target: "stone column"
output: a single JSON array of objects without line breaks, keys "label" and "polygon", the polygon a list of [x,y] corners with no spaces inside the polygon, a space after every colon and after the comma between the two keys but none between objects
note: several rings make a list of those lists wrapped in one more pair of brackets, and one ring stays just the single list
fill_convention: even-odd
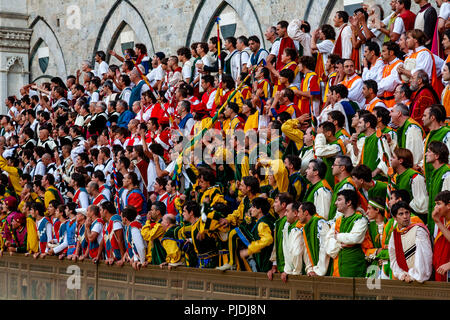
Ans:
[{"label": "stone column", "polygon": [[[27,76],[29,69],[28,59],[30,46],[30,41],[32,30],[28,28],[27,0],[0,0],[0,114],[6,114],[7,111],[4,102],[8,95],[15,95],[20,97],[20,93],[15,89],[27,84]],[[10,77],[19,83],[8,83],[8,74],[11,67],[16,64],[15,70],[17,70],[17,63],[21,70],[22,76],[18,77]]]}]

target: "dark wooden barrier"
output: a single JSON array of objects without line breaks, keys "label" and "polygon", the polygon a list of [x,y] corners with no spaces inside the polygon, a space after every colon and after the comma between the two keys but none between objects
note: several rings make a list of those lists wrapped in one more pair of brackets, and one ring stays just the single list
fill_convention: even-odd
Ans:
[{"label": "dark wooden barrier", "polygon": [[[129,266],[120,267],[116,266],[96,265],[89,261],[74,263],[66,260],[60,261],[53,257],[38,260],[20,255],[4,255],[0,260],[0,299],[55,300],[131,300],[154,299],[192,299],[196,300],[217,299],[257,300],[262,299],[308,300],[315,299],[362,299],[366,300],[403,299],[441,299],[450,300],[450,283],[438,283],[430,281],[422,284],[416,283],[408,284],[400,281],[382,280],[378,289],[369,290],[367,279],[295,276],[291,276],[286,284],[282,282],[279,275],[275,275],[273,281],[269,281],[264,273],[257,273],[230,271],[224,272],[213,270],[200,270],[181,267],[171,271],[154,266],[150,266],[140,271],[135,271]],[[79,267],[80,289],[69,289],[67,283],[74,276],[66,272],[74,266]]]}]

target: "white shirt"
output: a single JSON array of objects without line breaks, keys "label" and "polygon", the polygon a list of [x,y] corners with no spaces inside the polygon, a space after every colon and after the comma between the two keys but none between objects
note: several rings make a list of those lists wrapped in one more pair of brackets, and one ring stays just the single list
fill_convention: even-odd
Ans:
[{"label": "white shirt", "polygon": [[[363,86],[363,82],[362,78],[359,78],[352,83],[352,85],[348,91],[348,99],[353,101],[357,103],[361,109],[362,108],[363,108],[365,101],[365,99],[362,93]],[[357,76],[356,72],[355,74],[348,78],[345,79],[350,80]]]},{"label": "white shirt", "polygon": [[424,214],[428,212],[428,205],[429,199],[426,187],[425,178],[421,175],[417,175],[412,181],[411,185],[412,195],[412,199],[410,203],[410,207],[412,208],[415,213]]},{"label": "white shirt", "polygon": [[330,258],[326,252],[326,235],[328,234],[330,227],[325,220],[321,219],[317,225],[317,236],[319,239],[319,259],[316,265],[313,266],[310,260],[307,249],[306,249],[303,237],[301,236],[300,245],[303,249],[303,258],[305,265],[305,270],[307,274],[310,272],[315,272],[319,276],[325,276],[327,272]]},{"label": "white shirt", "polygon": [[[148,182],[147,189],[150,193],[151,192],[154,190],[154,184],[156,180],[157,176],[155,162],[152,160],[150,160],[147,170],[147,180]],[[165,163],[163,158],[159,157],[159,161],[160,169],[163,170],[165,169]]]},{"label": "white shirt", "polygon": [[321,41],[322,42],[316,44],[319,53],[320,52],[322,55],[323,63],[324,67],[325,67],[328,57],[331,53],[334,47],[334,45],[333,41],[332,41],[328,39]]},{"label": "white shirt", "polygon": [[102,79],[104,74],[108,72],[109,66],[105,61],[102,61],[98,66],[96,73],[97,76]]},{"label": "white shirt", "polygon": [[[81,190],[78,196],[77,201],[79,201],[79,203],[80,207],[84,209],[88,208],[89,204],[90,204],[89,199],[88,193]],[[75,191],[74,195],[74,197],[76,193]]]},{"label": "white shirt", "polygon": [[245,48],[245,49],[239,52],[240,56],[240,72],[242,72],[242,68],[243,66],[247,66],[250,60],[250,54],[247,52],[248,48]]},{"label": "white shirt", "polygon": [[237,80],[240,75],[240,55],[239,51],[236,50],[229,54],[228,54],[226,58],[224,59],[227,61],[231,59],[230,63],[231,75],[234,80],[237,81]]},{"label": "white shirt", "polygon": [[192,62],[190,61],[186,61],[183,66],[182,69],[182,74],[183,80],[187,82],[189,80],[187,79],[192,79]]},{"label": "white shirt", "polygon": [[406,32],[403,20],[401,17],[397,17],[394,22],[393,33],[397,33],[397,34],[401,35]]},{"label": "white shirt", "polygon": [[450,18],[450,2],[446,2],[442,3],[439,11],[439,15],[438,18],[442,18],[442,19],[446,20]]},{"label": "white shirt", "polygon": [[93,92],[91,96],[91,98],[90,102],[97,102],[99,101],[99,97],[100,97],[98,92]]},{"label": "white shirt", "polygon": [[326,251],[329,256],[334,259],[337,257],[341,249],[343,248],[342,245],[348,245],[361,244],[364,240],[366,232],[368,228],[368,222],[367,218],[363,217],[354,222],[354,224],[350,232],[346,233],[341,233],[335,234],[335,223],[333,222],[326,236]]},{"label": "white shirt", "polygon": [[[402,83],[400,79],[399,80],[398,69],[399,66],[403,66],[403,62],[400,62],[392,69],[390,75],[386,77],[381,78],[381,79],[378,83],[378,96],[381,97],[384,93],[385,92],[394,92],[395,88],[400,84]],[[395,63],[400,59],[396,58],[391,62],[388,64],[390,65]],[[383,73],[384,68],[388,65],[384,63],[384,67],[381,69],[381,73]]]},{"label": "white shirt", "polygon": [[[382,108],[388,109],[384,102],[383,101],[379,101],[375,104],[374,108],[377,107],[384,107]],[[371,100],[371,101],[365,104],[364,109],[365,109],[369,108],[372,103],[377,99],[379,98],[375,97]]]},{"label": "white shirt", "polygon": [[129,87],[127,87],[123,89],[120,95],[120,99],[121,99],[127,102],[128,105],[130,100],[132,89]]},{"label": "white shirt", "polygon": [[[423,139],[422,132],[419,127],[415,125],[411,125],[405,132],[406,140],[405,148],[410,150],[413,154],[414,162],[415,165],[419,163],[423,157],[424,151],[424,143]],[[392,152],[394,151],[392,148]]]},{"label": "white shirt", "polygon": [[184,129],[182,131],[183,136],[188,137],[190,137],[191,132],[193,127],[195,123],[195,120],[192,118],[191,118],[186,121]]},{"label": "white shirt", "polygon": [[33,178],[35,175],[39,175],[44,176],[46,173],[46,167],[40,159],[37,163],[35,169],[32,175]]},{"label": "white shirt", "polygon": [[369,70],[369,68],[364,67],[363,71],[362,76],[363,81],[369,80],[373,80],[377,82],[378,83],[381,81],[384,67],[385,65],[380,56],[376,61],[374,65],[372,65]]},{"label": "white shirt", "polygon": [[[403,271],[399,266],[396,259],[395,249],[395,245],[394,236],[392,235],[390,239],[388,247],[389,249],[390,266],[394,276],[398,279],[402,280],[407,274],[414,280],[419,282],[423,282],[429,279],[432,273],[432,260],[433,254],[429,237],[428,233],[421,227],[417,227],[416,236],[416,242],[415,240],[416,247],[414,261],[414,266],[410,268],[408,272]],[[412,232],[413,230],[407,231]]]},{"label": "white shirt", "polygon": [[[267,58],[269,54],[266,50],[261,50],[260,55],[259,53],[258,61],[256,61],[256,65],[257,64],[262,61],[262,60],[267,61]],[[255,53],[252,53],[250,56],[249,61],[248,59],[247,67],[250,68],[253,66],[251,62],[252,58],[255,56]],[[260,50],[259,48],[258,52]]]},{"label": "white shirt", "polygon": [[[342,58],[345,59],[350,59],[351,57],[353,47],[351,42],[352,30],[350,25],[345,24],[339,28],[336,33],[337,37],[342,29],[341,38]],[[336,42],[335,45],[336,47]],[[334,47],[333,50],[334,52]]]},{"label": "white shirt", "polygon": [[136,247],[137,255],[134,251],[133,260],[135,261],[139,261],[142,263],[144,263],[146,259],[145,248],[145,244],[141,233],[139,229],[135,227],[131,227],[132,244],[133,250],[133,252]]},{"label": "white shirt", "polygon": [[314,204],[316,207],[317,214],[325,218],[326,219],[328,219],[328,216],[330,208],[332,195],[332,192],[326,188],[322,187],[317,190],[314,195]]},{"label": "white shirt", "polygon": [[[425,50],[417,54],[416,60],[416,64],[415,69],[411,70],[411,74],[413,74],[417,71],[419,70],[423,70],[427,73],[431,83],[432,76],[433,64],[433,58],[431,54],[426,50]],[[417,52],[423,49],[427,49],[424,46],[420,46],[414,50]],[[406,59],[405,60],[405,61],[409,59],[412,59],[410,58]]]},{"label": "white shirt", "polygon": [[312,56],[311,51],[311,35],[307,33],[304,33],[301,29],[301,21],[298,19],[293,19],[289,24],[287,29],[287,33],[289,37],[295,41],[298,41],[303,48],[303,55],[306,56]]},{"label": "white shirt", "polygon": [[165,76],[165,72],[162,68],[161,64],[156,68],[155,68],[147,75],[147,79],[148,79],[151,86],[154,87],[157,81],[163,80]]},{"label": "white shirt", "polygon": [[328,121],[328,114],[332,111],[340,111],[345,117],[345,122],[344,127],[348,133],[349,131],[349,127],[347,117],[343,105],[339,102],[336,103],[332,105],[328,105],[325,109],[324,108],[317,119],[319,125],[324,122]]},{"label": "white shirt", "polygon": [[280,46],[281,39],[277,39],[272,45],[272,47],[270,53],[270,54],[275,56],[276,58],[278,55],[278,54]]},{"label": "white shirt", "polygon": [[97,221],[93,227],[92,226],[91,233],[96,231],[97,235],[96,241],[98,245],[100,245],[103,239],[103,231],[102,233],[103,228],[103,224]]},{"label": "white shirt", "polygon": [[302,239],[302,230],[295,227],[289,233],[288,230],[290,223],[286,222],[283,228],[282,233],[282,246],[285,263],[284,270],[285,273],[291,275],[300,275],[302,270],[302,247],[299,245]]}]

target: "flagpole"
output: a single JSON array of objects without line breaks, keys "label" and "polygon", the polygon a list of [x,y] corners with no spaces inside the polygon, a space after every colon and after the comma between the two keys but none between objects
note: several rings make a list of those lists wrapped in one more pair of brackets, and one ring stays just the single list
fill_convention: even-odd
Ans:
[{"label": "flagpole", "polygon": [[191,142],[184,148],[178,157],[176,165],[174,171],[175,173],[172,179],[176,180],[178,175],[181,168],[183,155],[186,150],[190,149],[195,148],[196,143],[200,140],[205,131],[209,130],[214,124],[217,120],[219,115],[242,87],[247,80],[251,77],[260,64],[265,62],[265,60],[261,60],[246,77],[232,93],[228,98],[226,102],[217,110],[215,115],[202,131],[199,132],[196,136],[192,138]]},{"label": "flagpole", "polygon": [[[140,75],[142,80],[147,84],[151,91],[156,97],[158,101],[162,104],[161,97],[157,91],[158,90],[154,90],[150,84],[146,76],[143,75],[143,74],[136,64],[136,63],[134,60],[129,57],[135,68],[136,68]],[[169,118],[170,122],[173,122],[173,119],[171,115],[163,108],[165,115],[167,115]],[[132,107],[131,105],[130,107]]]}]

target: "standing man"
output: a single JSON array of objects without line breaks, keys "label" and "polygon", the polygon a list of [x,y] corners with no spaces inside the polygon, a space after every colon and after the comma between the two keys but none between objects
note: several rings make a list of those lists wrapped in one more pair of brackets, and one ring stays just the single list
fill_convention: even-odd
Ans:
[{"label": "standing man", "polygon": [[353,169],[353,165],[351,160],[348,156],[342,155],[338,155],[335,159],[332,168],[332,173],[335,179],[336,183],[333,192],[333,197],[332,195],[330,210],[328,218],[329,220],[333,220],[338,213],[337,208],[335,204],[338,195],[340,191],[349,189],[350,190],[357,190],[356,186],[351,177],[351,173]]},{"label": "standing man", "polygon": [[[448,281],[448,273],[450,269],[450,191],[446,190],[439,193],[434,200],[435,206],[432,216],[439,230],[439,232],[434,241],[433,266],[435,273],[435,281],[440,281],[444,282]],[[445,226],[441,219],[445,219],[446,223]]]},{"label": "standing man", "polygon": [[326,219],[328,219],[329,212],[331,203],[332,193],[332,189],[328,182],[324,179],[326,175],[327,167],[323,161],[319,159],[314,159],[310,161],[310,162],[306,171],[306,177],[311,184],[308,185],[304,199],[304,201],[314,203],[318,214]]},{"label": "standing man", "polygon": [[391,207],[391,212],[397,223],[397,228],[395,228],[389,242],[389,247],[390,267],[395,278],[402,281],[409,282],[417,281],[421,283],[429,279],[432,273],[432,260],[433,254],[428,230],[426,226],[420,223],[411,223],[411,214],[412,210],[406,202],[400,201]]},{"label": "standing man", "polygon": [[404,189],[408,191],[411,198],[410,206],[419,217],[426,223],[427,219],[428,203],[428,196],[424,177],[418,172],[412,169],[413,163],[413,155],[409,149],[400,148],[396,148],[393,153],[393,156],[391,160],[391,165],[395,174],[392,179],[390,184],[392,189],[399,190]]},{"label": "standing man", "polygon": [[362,249],[363,244],[368,227],[368,220],[360,213],[356,211],[358,206],[358,196],[355,190],[344,190],[339,193],[335,204],[338,211],[344,214],[338,217],[335,223],[332,224],[326,238],[326,253],[333,259],[332,266],[332,276],[337,277],[365,277],[367,267],[364,253]]},{"label": "standing man", "polygon": [[249,47],[252,53],[251,54],[248,62],[247,65],[248,70],[251,70],[252,67],[258,65],[262,60],[267,61],[267,58],[269,54],[268,51],[261,47],[260,39],[256,36],[250,36],[248,39],[249,43]]},{"label": "standing man", "polygon": [[192,56],[191,53],[190,49],[186,47],[181,48],[177,50],[178,59],[182,64],[182,77],[185,82],[190,83],[193,78],[192,71],[192,63],[190,60]]},{"label": "standing man", "polygon": [[267,60],[268,65],[273,67],[277,69],[277,70],[281,70],[283,64],[281,58],[285,49],[288,48],[296,49],[296,47],[293,40],[289,37],[287,33],[287,29],[289,24],[288,22],[283,20],[278,23],[276,27],[276,32],[278,36],[278,40],[274,42]]},{"label": "standing man", "polygon": [[[422,118],[423,123],[425,128],[429,129],[429,132],[425,140],[424,147],[424,155],[428,150],[429,144],[433,141],[438,141],[444,143],[450,151],[450,127],[445,125],[446,115],[445,108],[441,105],[432,105],[431,107],[426,109]],[[427,181],[427,189],[429,189],[429,178],[433,170],[431,164],[423,161],[422,165],[424,169],[424,174]]]},{"label": "standing man", "polygon": [[[293,200],[291,195],[287,193],[281,193],[276,196],[274,201],[273,208],[278,218],[275,222],[274,231],[274,243],[273,250],[270,259],[273,262],[272,269],[267,272],[268,279],[272,280],[274,273],[278,272],[282,273],[284,270],[285,262],[283,248],[283,231],[287,221],[286,213],[288,205],[292,203]],[[296,225],[291,224],[291,228]]]},{"label": "standing man", "polygon": [[302,240],[302,234],[301,229],[297,226],[300,202],[295,202],[289,204],[286,208],[286,222],[283,227],[282,232],[282,245],[284,260],[284,268],[280,278],[286,283],[288,275],[300,275],[302,271],[302,254],[303,254],[301,246],[299,245]]},{"label": "standing man", "polygon": [[134,207],[137,211],[139,216],[138,215],[138,219],[144,226],[146,221],[147,207],[147,200],[139,187],[139,181],[136,172],[130,172],[123,178],[123,187],[128,190],[125,202],[124,207],[130,206]]},{"label": "standing man", "polygon": [[410,106],[409,106],[411,118],[418,122],[421,125],[423,125],[422,119],[425,109],[429,108],[431,105],[440,103],[440,99],[434,90],[430,85],[428,75],[422,70],[417,70],[412,76],[410,86],[412,93]]},{"label": "standing man", "polygon": [[227,56],[224,61],[224,74],[228,74],[232,77],[234,81],[238,81],[237,80],[240,75],[240,54],[236,47],[237,43],[237,39],[233,37],[229,37],[225,39],[225,48],[230,52]]},{"label": "standing man", "polygon": [[97,257],[93,261],[95,262],[99,261],[104,248],[105,252],[106,264],[111,265],[116,261],[120,261],[125,253],[124,240],[124,236],[122,220],[121,216],[116,213],[116,208],[112,202],[107,201],[100,205],[100,213],[101,217],[105,223],[105,228],[103,228],[103,241],[99,248]]},{"label": "standing man", "polygon": [[398,41],[401,35],[408,31],[413,29],[416,16],[414,13],[409,10],[411,6],[411,0],[396,0],[396,10],[397,16],[394,22],[394,26],[392,30],[389,35],[391,41]]},{"label": "standing man", "polygon": [[434,199],[439,192],[450,190],[450,168],[448,164],[449,149],[447,147],[444,143],[437,141],[431,141],[425,155],[427,164],[431,164],[433,169],[430,173],[427,179],[427,185],[429,198],[427,224],[429,231],[434,239],[437,235],[438,229],[433,219],[432,214],[434,209],[435,201]]},{"label": "standing man", "polygon": [[333,19],[334,27],[337,28],[337,32],[338,36],[335,43],[333,48],[332,53],[338,55],[343,59],[350,59],[351,57],[353,46],[352,48],[352,43],[351,39],[352,35],[352,29],[350,25],[348,25],[349,17],[348,13],[344,11],[337,11]]},{"label": "standing man", "polygon": [[399,67],[403,66],[403,61],[398,58],[397,55],[400,50],[399,46],[395,41],[385,42],[382,46],[381,57],[384,63],[384,66],[381,73],[382,77],[378,83],[378,91],[377,95],[382,99],[388,108],[394,107],[396,101],[395,100],[394,94],[396,87],[402,84],[398,71]]},{"label": "standing man", "polygon": [[414,25],[414,29],[423,30],[427,38],[425,45],[431,51],[433,37],[434,37],[435,30],[437,26],[436,23],[438,18],[436,10],[427,0],[414,0],[415,3],[420,6],[420,9],[416,16]]},{"label": "standing man", "polygon": [[361,77],[356,74],[355,69],[355,64],[353,60],[347,59],[344,63],[344,70],[346,75],[344,79],[341,83],[348,89],[348,99],[355,102],[359,105],[360,109],[364,109],[364,103],[365,101],[363,93],[363,81]]},{"label": "standing man", "polygon": [[[402,104],[397,104],[391,109],[390,114],[392,123],[397,127],[397,131],[398,147],[408,149],[412,152],[414,159],[413,165],[417,164],[422,160],[424,152],[424,144],[423,140],[425,137],[425,133],[421,125],[416,121],[410,117],[409,109],[406,105]],[[386,136],[389,143],[389,136]]]},{"label": "standing man", "polygon": [[300,246],[303,250],[303,259],[305,266],[305,271],[308,276],[324,276],[328,275],[330,258],[326,251],[326,236],[328,233],[330,228],[325,219],[316,214],[315,206],[309,202],[302,202],[298,209],[298,221],[303,226],[301,229],[302,237],[300,242]]},{"label": "standing man", "polygon": [[249,42],[248,40],[245,36],[241,36],[237,38],[237,41],[236,48],[239,52],[240,58],[240,62],[239,64],[240,68],[239,73],[240,75],[242,72],[247,73],[248,73],[248,69],[247,65],[250,59],[250,57],[251,51],[249,47]]},{"label": "standing man", "polygon": [[150,89],[146,83],[141,77],[139,71],[135,68],[131,71],[130,75],[130,79],[133,84],[134,82],[134,86],[131,92],[128,105],[133,107],[134,102],[139,101],[141,101],[141,99],[143,92],[150,90]]}]

